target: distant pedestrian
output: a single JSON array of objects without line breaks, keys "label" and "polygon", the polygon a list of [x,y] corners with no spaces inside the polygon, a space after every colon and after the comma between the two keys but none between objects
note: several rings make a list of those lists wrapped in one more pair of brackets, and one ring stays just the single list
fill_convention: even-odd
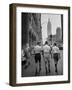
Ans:
[{"label": "distant pedestrian", "polygon": [[46,41],[44,46],[43,46],[44,58],[45,63],[46,75],[47,75],[48,71],[50,74],[50,50],[51,50],[50,46],[49,46],[47,41]]},{"label": "distant pedestrian", "polygon": [[30,64],[30,48],[28,42],[24,48],[24,58],[26,59],[25,70]]},{"label": "distant pedestrian", "polygon": [[[41,67],[41,49],[40,42],[37,42],[37,45],[35,46],[34,47],[35,58],[36,70],[35,74],[36,76],[40,73]],[[39,68],[38,69],[38,67],[39,67]]]},{"label": "distant pedestrian", "polygon": [[60,51],[59,48],[58,48],[56,43],[54,43],[54,46],[52,48],[53,57],[55,66],[55,72],[57,72],[57,66],[59,59],[60,55]]},{"label": "distant pedestrian", "polygon": [[25,51],[26,49],[26,55],[27,53],[26,58],[29,59],[30,59],[30,48],[28,42],[26,45]]},{"label": "distant pedestrian", "polygon": [[25,65],[27,60],[26,59],[24,49],[23,47],[21,50],[21,55],[22,65]]},{"label": "distant pedestrian", "polygon": [[50,45],[51,51],[50,49],[51,59],[52,57],[52,49],[53,45],[52,44]]}]

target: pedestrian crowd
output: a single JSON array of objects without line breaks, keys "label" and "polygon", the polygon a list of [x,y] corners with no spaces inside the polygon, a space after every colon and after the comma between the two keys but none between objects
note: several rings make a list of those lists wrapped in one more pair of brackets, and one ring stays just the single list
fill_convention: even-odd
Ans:
[{"label": "pedestrian crowd", "polygon": [[58,72],[57,65],[60,58],[60,52],[59,48],[55,42],[53,45],[49,45],[47,41],[46,40],[44,45],[41,45],[40,41],[39,43],[38,41],[36,45],[31,47],[30,49],[29,44],[26,45],[26,47],[23,47],[22,51],[21,55],[22,53],[22,65],[25,65],[25,68],[30,65],[30,57],[32,57],[33,55],[35,62],[35,76],[38,76],[40,74],[41,68],[41,64],[42,56],[45,64],[45,71],[47,76],[49,72],[50,73],[51,72],[50,67],[50,62],[52,57],[54,61],[55,70],[56,74]]}]

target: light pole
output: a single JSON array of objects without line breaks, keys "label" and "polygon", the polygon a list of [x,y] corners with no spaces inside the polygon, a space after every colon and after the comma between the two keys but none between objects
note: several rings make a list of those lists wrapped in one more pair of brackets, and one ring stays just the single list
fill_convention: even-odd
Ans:
[{"label": "light pole", "polygon": [[52,33],[50,36],[51,46],[52,44]]}]

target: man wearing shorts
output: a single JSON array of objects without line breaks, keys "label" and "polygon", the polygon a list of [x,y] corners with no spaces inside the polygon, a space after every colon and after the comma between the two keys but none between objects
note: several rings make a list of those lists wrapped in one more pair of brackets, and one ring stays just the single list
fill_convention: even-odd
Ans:
[{"label": "man wearing shorts", "polygon": [[41,49],[40,42],[37,42],[37,44],[34,48],[35,58],[36,69],[35,76],[36,76],[40,73],[41,67]]},{"label": "man wearing shorts", "polygon": [[48,74],[46,73],[50,73],[50,50],[51,50],[50,46],[49,46],[47,41],[46,41],[44,46],[43,46],[44,58],[45,63],[46,75]]},{"label": "man wearing shorts", "polygon": [[59,48],[58,48],[56,43],[54,43],[54,46],[52,48],[53,57],[55,66],[55,72],[57,72],[57,66],[60,54]]}]

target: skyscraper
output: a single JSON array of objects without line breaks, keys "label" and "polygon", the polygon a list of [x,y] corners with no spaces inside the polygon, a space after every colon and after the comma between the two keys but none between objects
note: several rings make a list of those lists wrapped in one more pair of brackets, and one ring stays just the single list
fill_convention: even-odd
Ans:
[{"label": "skyscraper", "polygon": [[52,34],[51,27],[51,22],[49,17],[47,27],[47,34],[48,36]]},{"label": "skyscraper", "polygon": [[56,32],[56,40],[59,41],[62,39],[62,32],[60,27],[57,27]]},{"label": "skyscraper", "polygon": [[22,48],[24,45],[25,47],[28,42],[29,45],[30,46],[35,43],[42,40],[41,27],[41,14],[39,13],[22,13]]}]

